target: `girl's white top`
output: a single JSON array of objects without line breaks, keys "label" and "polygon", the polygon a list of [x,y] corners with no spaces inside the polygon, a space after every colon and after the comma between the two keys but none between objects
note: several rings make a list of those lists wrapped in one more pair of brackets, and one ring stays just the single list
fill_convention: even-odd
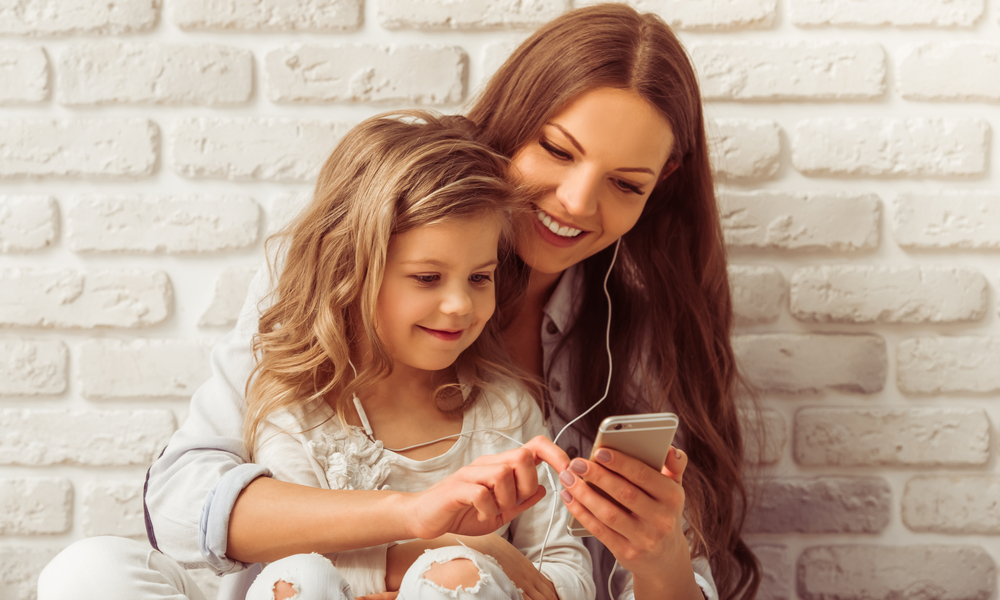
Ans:
[{"label": "girl's white top", "polygon": [[[268,468],[275,479],[323,489],[423,491],[479,457],[504,452],[521,444],[486,430],[497,430],[522,443],[548,432],[536,403],[512,384],[503,387],[507,398],[481,397],[463,414],[462,435],[444,454],[425,460],[414,460],[384,448],[381,441],[371,441],[361,428],[351,426],[344,428],[330,406],[321,399],[273,414],[261,429],[256,459],[258,464]],[[544,554],[541,572],[552,581],[561,600],[591,600],[596,596],[590,554],[578,538],[571,537],[565,530],[571,515],[551,487],[541,465],[538,472],[539,483],[547,488],[545,498],[496,532],[505,537],[532,562],[538,562],[553,503],[557,508]],[[384,592],[386,545],[327,555],[349,583],[355,596]]]}]

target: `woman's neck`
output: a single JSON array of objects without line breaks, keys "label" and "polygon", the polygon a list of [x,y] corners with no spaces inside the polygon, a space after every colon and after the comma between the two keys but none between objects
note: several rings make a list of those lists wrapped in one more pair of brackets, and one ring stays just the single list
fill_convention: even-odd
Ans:
[{"label": "woman's neck", "polygon": [[553,273],[543,273],[533,270],[530,272],[526,293],[526,308],[530,308],[538,312],[540,315],[555,289],[564,272],[564,271]]}]

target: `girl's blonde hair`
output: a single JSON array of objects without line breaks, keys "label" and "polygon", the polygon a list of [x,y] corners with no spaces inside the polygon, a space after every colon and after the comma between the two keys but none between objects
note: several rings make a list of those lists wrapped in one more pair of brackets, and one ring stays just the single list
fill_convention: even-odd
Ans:
[{"label": "girl's blonde hair", "polygon": [[[375,331],[376,305],[391,236],[422,226],[455,219],[489,219],[501,226],[500,261],[512,251],[513,214],[519,194],[507,179],[508,161],[474,139],[474,125],[462,117],[445,117],[422,111],[408,111],[371,117],[347,133],[322,167],[311,204],[286,228],[267,241],[281,244],[269,265],[272,273],[281,272],[272,295],[273,304],[262,313],[253,346],[257,362],[245,390],[248,404],[244,433],[245,446],[252,459],[259,427],[272,412],[326,397],[343,422],[353,394],[390,375],[393,361]],[[435,394],[440,406],[449,410],[463,410],[485,391],[497,392],[490,383],[503,378],[522,379],[504,349],[498,325],[517,293],[498,293],[497,310],[478,338],[453,365],[473,391],[463,398],[456,384],[443,385]],[[354,355],[357,377],[351,366],[351,351],[363,337],[370,342],[371,354],[363,363]],[[513,282],[498,281],[498,289]]]}]

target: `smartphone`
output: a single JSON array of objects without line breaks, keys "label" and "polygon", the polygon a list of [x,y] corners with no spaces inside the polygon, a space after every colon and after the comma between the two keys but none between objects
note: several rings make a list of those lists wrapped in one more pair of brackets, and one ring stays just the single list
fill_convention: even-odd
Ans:
[{"label": "smartphone", "polygon": [[[604,419],[600,425],[590,457],[592,461],[594,454],[599,448],[608,448],[628,455],[659,471],[663,467],[679,423],[677,416],[671,413],[654,413],[648,414],[614,416]],[[592,536],[574,517],[566,527],[571,535],[579,537]],[[593,486],[595,491],[624,509],[621,505],[598,487]]]}]

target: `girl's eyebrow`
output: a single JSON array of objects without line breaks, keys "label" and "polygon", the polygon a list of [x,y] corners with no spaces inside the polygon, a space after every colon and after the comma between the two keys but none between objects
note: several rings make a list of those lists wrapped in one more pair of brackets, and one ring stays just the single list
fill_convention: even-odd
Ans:
[{"label": "girl's eyebrow", "polygon": [[[450,264],[434,259],[414,259],[416,260],[403,261],[399,264],[408,265],[430,265],[445,268],[451,266]],[[493,259],[473,268],[475,269],[479,269],[498,265],[498,259]]]},{"label": "girl's eyebrow", "polygon": [[[586,152],[576,139],[564,128],[555,122],[548,122],[547,124],[559,130],[584,157],[586,156]],[[614,169],[615,171],[645,173],[652,175],[656,175],[651,169],[644,167],[622,167]]]}]

